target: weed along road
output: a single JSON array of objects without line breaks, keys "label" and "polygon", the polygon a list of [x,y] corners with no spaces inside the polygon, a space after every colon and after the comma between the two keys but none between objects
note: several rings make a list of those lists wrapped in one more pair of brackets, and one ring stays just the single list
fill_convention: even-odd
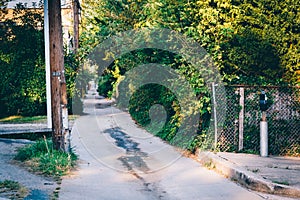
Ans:
[{"label": "weed along road", "polygon": [[159,199],[166,200],[189,200],[193,199],[206,200],[212,199],[241,200],[253,200],[264,199],[257,194],[243,188],[210,170],[203,167],[196,161],[190,158],[184,157],[178,150],[140,128],[133,122],[128,113],[119,110],[112,106],[110,106],[111,102],[96,96],[95,91],[90,91],[84,102],[86,116],[82,116],[76,120],[72,132],[72,145],[80,159],[78,168],[69,176],[63,178],[59,195],[59,199],[66,200],[85,199],[118,200],[135,199],[144,200],[142,199],[153,200]]}]

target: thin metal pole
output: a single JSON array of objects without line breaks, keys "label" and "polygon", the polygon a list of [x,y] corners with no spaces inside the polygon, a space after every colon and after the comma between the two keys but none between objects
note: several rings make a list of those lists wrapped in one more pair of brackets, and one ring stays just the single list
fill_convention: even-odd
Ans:
[{"label": "thin metal pole", "polygon": [[242,87],[241,86],[239,90],[240,92],[240,98],[239,102],[241,110],[240,109],[239,116],[239,144],[238,149],[240,152],[243,148],[243,141],[244,137],[243,139],[244,125],[244,88]]},{"label": "thin metal pole", "polygon": [[47,117],[47,126],[48,128],[52,128],[52,119],[51,100],[51,87],[50,68],[50,56],[49,37],[49,24],[48,5],[48,0],[44,0],[44,31],[45,49],[45,62],[46,80],[46,91]]},{"label": "thin metal pole", "polygon": [[260,124],[260,156],[265,157],[269,156],[268,155],[268,125],[267,121],[261,121]]},{"label": "thin metal pole", "polygon": [[215,86],[216,86],[214,82],[212,84],[212,88],[213,104],[213,110],[214,126],[214,147],[217,148],[218,131],[217,122],[217,116],[216,105],[217,107],[216,99],[216,95]]}]

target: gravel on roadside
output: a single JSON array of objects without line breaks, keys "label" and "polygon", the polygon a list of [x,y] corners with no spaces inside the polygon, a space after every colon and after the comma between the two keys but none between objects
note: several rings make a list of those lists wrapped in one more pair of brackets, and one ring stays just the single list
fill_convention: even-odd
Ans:
[{"label": "gravel on roadside", "polygon": [[[55,180],[31,173],[31,172],[15,163],[13,159],[16,154],[16,150],[24,145],[32,143],[32,141],[21,139],[6,139],[0,138],[0,181],[9,180],[18,182],[29,190],[29,195],[24,199],[27,200],[31,199],[34,200],[48,200],[56,189],[58,188],[58,184]],[[0,198],[7,198],[4,193],[0,194]]]}]

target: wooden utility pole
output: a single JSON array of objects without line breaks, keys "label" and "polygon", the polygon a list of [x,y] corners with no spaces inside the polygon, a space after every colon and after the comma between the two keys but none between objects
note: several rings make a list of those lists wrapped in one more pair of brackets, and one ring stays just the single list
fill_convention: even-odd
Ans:
[{"label": "wooden utility pole", "polygon": [[73,23],[74,39],[74,52],[76,55],[79,45],[79,13],[80,7],[79,0],[73,0]]},{"label": "wooden utility pole", "polygon": [[51,97],[52,119],[52,125],[53,123],[52,132],[52,137],[54,148],[58,150],[64,151],[66,150],[65,143],[64,128],[62,122],[63,122],[62,113],[62,109],[66,104],[66,96],[65,91],[64,61],[63,42],[62,27],[61,8],[61,4],[60,0],[50,0],[49,3],[49,13],[50,49],[50,68],[51,74]]}]

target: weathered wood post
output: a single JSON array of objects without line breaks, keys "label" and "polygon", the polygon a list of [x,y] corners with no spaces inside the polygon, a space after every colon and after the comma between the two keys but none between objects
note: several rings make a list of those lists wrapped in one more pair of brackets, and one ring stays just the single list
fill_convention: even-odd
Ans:
[{"label": "weathered wood post", "polygon": [[79,15],[80,7],[79,0],[73,0],[73,25],[74,37],[73,35],[74,39],[74,52],[76,55],[79,45]]},{"label": "weathered wood post", "polygon": [[65,151],[65,143],[64,130],[62,120],[62,108],[66,103],[66,99],[64,73],[64,61],[63,42],[62,27],[61,8],[61,4],[60,0],[51,0],[48,5],[49,13],[49,22],[50,54],[51,88],[51,97],[52,119],[52,125],[53,123],[52,132],[52,136],[53,144],[54,148],[58,150]]}]

